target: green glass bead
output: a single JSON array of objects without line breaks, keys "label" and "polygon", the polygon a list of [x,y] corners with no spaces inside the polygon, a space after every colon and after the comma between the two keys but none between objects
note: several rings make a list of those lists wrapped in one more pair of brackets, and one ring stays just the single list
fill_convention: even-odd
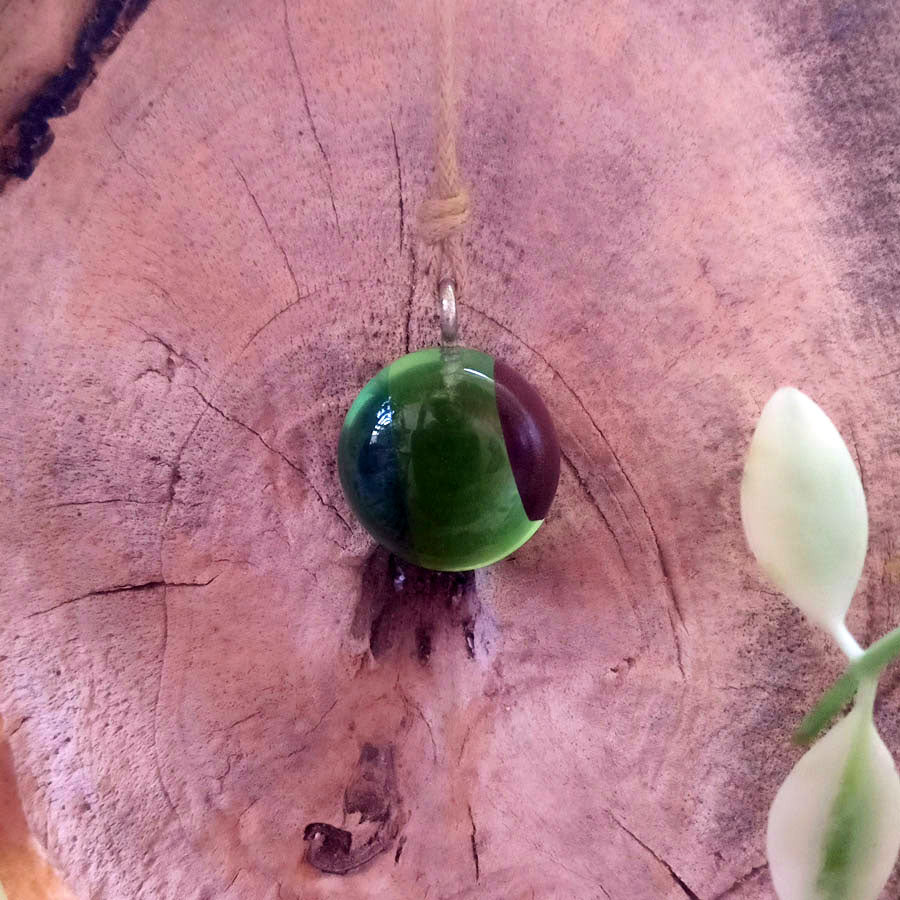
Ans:
[{"label": "green glass bead", "polygon": [[347,414],[339,439],[338,462],[340,478],[347,500],[362,524],[380,543],[405,560],[430,569],[454,572],[489,565],[516,550],[538,530],[555,491],[559,473],[559,448],[549,415],[533,388],[506,365],[479,351],[461,348],[434,348],[406,355],[380,371],[362,390]]}]

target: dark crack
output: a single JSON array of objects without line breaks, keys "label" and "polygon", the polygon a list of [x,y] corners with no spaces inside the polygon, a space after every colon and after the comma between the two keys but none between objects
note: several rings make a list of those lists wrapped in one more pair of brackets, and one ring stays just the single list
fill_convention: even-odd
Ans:
[{"label": "dark crack", "polygon": [[239,814],[237,818],[238,822],[259,802],[261,798],[257,797],[248,804]]},{"label": "dark crack", "polygon": [[[296,275],[283,245],[276,239],[266,216],[254,193],[251,189],[246,178],[235,162],[231,160],[233,166],[244,186],[246,191],[254,205],[274,247],[280,252],[293,283],[295,290],[295,299],[290,306],[294,305],[302,299],[301,293]],[[270,322],[266,322],[251,338],[250,341]]]},{"label": "dark crack", "polygon": [[52,504],[43,507],[46,509],[54,509],[68,507],[76,507],[94,505],[121,504],[152,505],[158,505],[164,502],[160,500],[145,500],[133,498],[108,498],[96,500],[66,501]]},{"label": "dark crack", "polygon": [[[302,739],[306,742],[321,726],[337,705],[338,701],[337,698],[322,714],[316,723],[303,734]],[[285,754],[281,759],[287,759],[297,755],[309,749],[309,744],[305,743],[296,749]]]},{"label": "dark crack", "polygon": [[[670,621],[676,652],[676,661],[683,680],[685,680],[685,673],[683,665],[682,650],[678,628],[686,630],[679,599],[669,572],[668,564],[663,552],[654,526],[645,509],[648,524],[653,538],[665,588],[670,601]],[[677,622],[672,621],[672,612],[674,612]]]},{"label": "dark crack", "polygon": [[162,580],[154,580],[137,584],[129,584],[119,585],[108,588],[95,590],[76,597],[67,599],[53,606],[29,614],[24,618],[28,619],[47,614],[65,606],[93,597],[133,591],[141,591],[159,588],[182,587],[205,587],[215,581],[218,575],[204,582],[169,582]]},{"label": "dark crack", "polygon": [[472,812],[471,805],[467,805],[468,814],[471,826],[470,838],[472,855],[474,864],[476,882],[480,881],[480,866],[477,843],[477,830]]},{"label": "dark crack", "polygon": [[432,643],[432,634],[431,627],[426,625],[419,625],[416,629],[415,633],[417,658],[422,665],[427,665],[430,659],[433,648]]},{"label": "dark crack", "polygon": [[263,331],[278,318],[302,301],[308,299],[323,289],[321,288],[316,288],[303,295],[299,295],[293,300],[285,306],[278,310],[257,328],[249,337],[235,359],[240,359],[249,347],[259,335]]},{"label": "dark crack", "polygon": [[226,888],[226,894],[233,887],[243,869],[239,868],[235,874],[231,881]]},{"label": "dark crack", "polygon": [[[249,347],[261,333],[277,319],[286,313],[300,302],[309,299],[324,290],[335,285],[349,286],[356,287],[362,284],[370,284],[372,279],[358,279],[334,278],[314,287],[301,296],[297,297],[288,304],[275,312],[250,335],[223,374],[223,378],[238,364]],[[406,283],[399,280],[382,279],[383,284],[396,284],[400,285]]]},{"label": "dark crack", "polygon": [[401,166],[396,135],[392,120],[389,120],[392,138],[396,166],[398,187],[399,227],[399,249],[402,254],[405,227],[405,219],[402,176]]},{"label": "dark crack", "polygon": [[874,375],[868,380],[877,380],[900,374],[900,368],[893,368],[891,370]]},{"label": "dark crack", "polygon": [[170,470],[168,488],[168,500],[163,518],[162,526],[160,530],[160,568],[164,571],[163,560],[164,535],[168,525],[168,521],[174,504],[177,486],[182,479],[180,464],[183,454],[210,406],[204,406],[191,427],[188,433],[176,452],[174,461],[170,464]]},{"label": "dark crack", "polygon": [[438,756],[437,746],[432,727],[420,705],[411,699],[400,684],[399,675],[398,675],[396,687],[403,703],[407,710],[413,710],[417,716],[423,723],[427,729],[432,747],[434,761],[437,762]]},{"label": "dark crack", "polygon": [[288,466],[301,475],[315,495],[322,506],[334,513],[348,531],[352,534],[352,529],[350,525],[335,506],[328,502],[312,482],[305,470],[281,451],[266,441],[255,429],[238,419],[229,415],[206,398],[193,384],[192,388],[206,405],[209,408],[226,420],[242,428],[256,437],[259,442],[268,450],[283,460]]},{"label": "dark crack", "polygon": [[183,822],[163,777],[158,744],[158,718],[159,702],[162,691],[168,646],[169,630],[167,587],[163,587],[162,600],[163,623],[161,648],[159,652],[160,668],[157,690],[152,712],[153,730],[152,736],[153,746],[153,762],[156,775],[164,800],[185,839],[189,839],[189,833]]},{"label": "dark crack", "polygon": [[173,357],[196,369],[208,377],[208,371],[189,356],[185,352],[177,350],[171,343],[155,333],[148,330],[129,319],[117,316],[113,316],[118,320],[126,324],[145,335],[146,340],[143,343],[155,343],[161,346]]},{"label": "dark crack", "polygon": [[146,181],[148,177],[147,174],[140,169],[130,160],[125,151],[113,136],[105,124],[103,127],[105,133],[112,144],[118,152],[123,162],[143,180]]},{"label": "dark crack", "polygon": [[243,759],[243,755],[240,753],[231,753],[226,755],[226,766],[224,772],[220,775],[212,775],[211,777],[218,782],[218,787],[219,793],[222,793],[224,789],[224,781],[230,774],[233,767],[234,761],[239,761]]},{"label": "dark crack", "polygon": [[317,131],[307,94],[306,89],[293,44],[292,36],[288,17],[287,0],[283,0],[284,22],[285,33],[294,69],[300,88],[306,114],[312,134],[325,166],[327,175],[325,182],[328,190],[336,228],[339,236],[342,234],[333,191],[333,176],[331,164]]},{"label": "dark crack", "polygon": [[[663,579],[663,583],[672,608],[680,626],[686,630],[679,599],[675,590],[655,527],[640,494],[624,466],[596,420],[579,395],[559,371],[549,361],[544,355],[523,340],[515,332],[499,321],[482,310],[469,305],[469,308],[497,326],[540,359],[560,381],[581,409],[613,459],[617,468],[628,485],[645,518],[652,540]],[[676,661],[683,680],[685,676],[681,643],[676,624],[671,622],[676,654]],[[626,510],[615,492],[610,489],[605,477],[600,473],[608,490],[631,528],[634,531]]]},{"label": "dark crack", "polygon": [[[21,729],[31,718],[31,716],[27,715],[23,716],[14,729],[8,732],[5,736],[8,739],[14,737]],[[0,737],[4,737],[1,733]]]},{"label": "dark crack", "polygon": [[460,766],[464,755],[465,749],[470,738],[474,727],[474,722],[468,726],[468,727],[461,743],[457,760],[457,766]]},{"label": "dark crack", "polygon": [[[635,490],[630,478],[623,468],[615,452],[597,423],[578,394],[556,367],[538,350],[526,342],[511,329],[489,314],[467,303],[468,308],[490,321],[541,360],[570,394],[587,418],[609,452],[626,481],[640,503],[640,498]],[[618,507],[629,527],[634,533],[634,528],[626,510],[619,499],[617,493],[611,489],[604,475],[600,471],[600,476],[603,480],[608,492]]]},{"label": "dark crack", "polygon": [[167,487],[167,497],[169,506],[167,508],[167,516],[175,495],[176,488],[181,479],[179,463],[177,461],[171,465],[169,476],[169,481]]},{"label": "dark crack", "polygon": [[417,277],[417,267],[418,263],[414,248],[413,242],[410,242],[410,267],[409,282],[406,306],[405,329],[404,335],[405,335],[404,345],[406,354],[410,352],[411,332],[411,324],[413,307]]},{"label": "dark crack", "polygon": [[184,312],[183,307],[174,300],[169,291],[155,280],[145,275],[134,276],[138,281],[142,281],[159,291],[165,301],[171,305],[174,309],[180,313]]},{"label": "dark crack", "polygon": [[666,860],[662,858],[650,847],[609,811],[606,812],[614,823],[667,870],[674,882],[690,900],[701,900],[698,896],[675,871],[672,867]]},{"label": "dark crack", "polygon": [[865,472],[856,437],[855,429],[851,424],[850,428],[850,432],[856,457],[857,465],[859,469],[860,479],[864,494],[867,494]]},{"label": "dark crack", "polygon": [[260,709],[233,722],[219,730],[229,731],[246,722],[263,715]]},{"label": "dark crack", "polygon": [[606,529],[614,540],[621,560],[626,571],[630,573],[630,567],[616,532],[612,527],[595,496],[586,481],[565,451],[561,451],[561,457],[571,470],[581,488],[586,495],[599,516]]},{"label": "dark crack", "polygon": [[740,877],[722,892],[716,895],[712,900],[723,900],[731,896],[745,884],[762,872],[768,869],[768,864],[764,863],[753,868],[748,872]]},{"label": "dark crack", "polygon": [[39,160],[52,146],[54,135],[49,125],[50,119],[67,115],[76,109],[85,90],[94,80],[103,61],[112,54],[133,24],[149,4],[149,0],[97,0],[76,37],[71,55],[63,67],[45,81],[18,118],[0,140],[0,192],[11,177],[26,179],[31,176]]},{"label": "dark crack", "polygon": [[170,355],[173,356],[208,376],[208,372],[185,353],[175,350],[173,346],[160,337],[149,332],[144,332],[148,335],[143,343],[155,343],[160,345],[167,350]]}]

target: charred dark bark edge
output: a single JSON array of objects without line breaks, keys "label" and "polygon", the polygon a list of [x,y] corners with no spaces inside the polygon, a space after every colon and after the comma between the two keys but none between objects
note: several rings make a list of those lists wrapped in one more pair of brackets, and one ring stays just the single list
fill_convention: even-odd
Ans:
[{"label": "charred dark bark edge", "polygon": [[69,60],[61,70],[48,78],[28,103],[24,111],[8,128],[0,140],[0,193],[11,178],[26,179],[33,173],[39,159],[48,151],[55,137],[49,123],[50,119],[66,115],[76,109],[85,90],[94,80],[102,64],[117,47],[126,33],[149,4],[151,0],[97,0],[78,34]]}]

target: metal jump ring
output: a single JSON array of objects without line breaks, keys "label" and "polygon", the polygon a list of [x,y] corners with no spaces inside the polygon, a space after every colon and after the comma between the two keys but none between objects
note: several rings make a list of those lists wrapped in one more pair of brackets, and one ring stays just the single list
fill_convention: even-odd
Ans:
[{"label": "metal jump ring", "polygon": [[456,297],[456,285],[452,279],[442,279],[439,284],[440,314],[440,323],[442,344],[452,344],[457,340],[458,332],[458,327]]}]

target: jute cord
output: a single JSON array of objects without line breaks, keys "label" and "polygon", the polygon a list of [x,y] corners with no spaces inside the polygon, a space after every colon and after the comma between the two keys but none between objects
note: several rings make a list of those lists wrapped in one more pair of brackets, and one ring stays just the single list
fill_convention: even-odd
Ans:
[{"label": "jute cord", "polygon": [[419,236],[432,250],[432,263],[429,268],[434,277],[435,293],[442,280],[449,279],[454,283],[457,298],[464,294],[466,285],[466,268],[462,245],[461,231],[470,217],[470,200],[468,192],[460,177],[456,143],[456,97],[454,43],[455,5],[453,0],[436,0],[437,12],[438,76],[437,147],[434,185],[429,195],[420,205],[418,219]]}]

